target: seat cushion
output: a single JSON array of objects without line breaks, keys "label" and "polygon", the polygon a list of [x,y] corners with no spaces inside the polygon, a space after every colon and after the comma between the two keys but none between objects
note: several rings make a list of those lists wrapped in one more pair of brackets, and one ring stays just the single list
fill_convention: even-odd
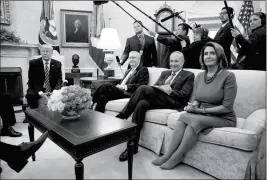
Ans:
[{"label": "seat cushion", "polygon": [[177,112],[177,110],[165,109],[153,109],[148,111],[147,111],[145,119],[146,122],[151,122],[159,124],[167,125],[167,120],[169,117],[169,115]]},{"label": "seat cushion", "polygon": [[105,110],[107,111],[120,112],[125,106],[128,102],[129,100],[129,98],[123,98],[125,99],[120,99],[109,101],[106,105]]},{"label": "seat cushion", "polygon": [[251,131],[238,128],[229,127],[226,127],[222,128],[215,128],[207,134],[205,135],[201,133],[198,139],[198,141],[206,142],[207,143],[216,144],[224,146],[231,147],[247,151],[252,151],[256,149],[257,145],[257,138],[256,133],[255,133]]}]

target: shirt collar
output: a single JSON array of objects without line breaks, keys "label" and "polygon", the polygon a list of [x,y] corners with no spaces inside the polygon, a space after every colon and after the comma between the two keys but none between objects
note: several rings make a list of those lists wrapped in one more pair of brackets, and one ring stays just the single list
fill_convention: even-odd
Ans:
[{"label": "shirt collar", "polygon": [[[176,75],[179,74],[182,69],[178,70],[180,71],[175,72],[175,76]],[[174,73],[173,70],[171,74],[173,74]]]},{"label": "shirt collar", "polygon": [[230,22],[228,20],[226,23],[222,24],[222,28],[223,27],[228,23]]},{"label": "shirt collar", "polygon": [[142,38],[140,37],[144,38],[144,33],[140,33],[142,34],[138,34],[137,37],[140,38]]},{"label": "shirt collar", "polygon": [[46,61],[42,59],[44,66],[46,63],[47,61],[49,66],[51,62],[51,58],[50,60]]}]

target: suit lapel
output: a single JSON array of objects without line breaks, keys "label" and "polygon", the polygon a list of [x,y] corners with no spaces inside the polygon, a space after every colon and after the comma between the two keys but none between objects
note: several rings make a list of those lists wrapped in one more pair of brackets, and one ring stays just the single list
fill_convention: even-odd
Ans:
[{"label": "suit lapel", "polygon": [[121,84],[123,81],[126,77],[130,71],[132,69],[128,69],[125,74],[123,78],[120,82]]},{"label": "suit lapel", "polygon": [[182,80],[183,73],[183,71],[184,73],[183,68],[177,75],[173,81],[172,80],[171,87],[175,82],[179,82],[180,80],[181,78]]},{"label": "suit lapel", "polygon": [[129,78],[126,83],[127,84],[128,82],[132,82],[131,81],[135,76],[138,71],[139,71],[140,67],[141,66],[138,66],[133,73]]},{"label": "suit lapel", "polygon": [[50,64],[49,76],[50,85],[52,81],[53,80],[52,75],[53,72],[55,67],[55,62],[52,58]]}]

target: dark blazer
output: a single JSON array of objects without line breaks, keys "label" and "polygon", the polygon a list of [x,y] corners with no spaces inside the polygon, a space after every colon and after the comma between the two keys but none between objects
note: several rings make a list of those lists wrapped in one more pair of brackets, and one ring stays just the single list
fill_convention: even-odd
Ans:
[{"label": "dark blazer", "polygon": [[67,38],[66,41],[69,42],[75,42],[88,43],[88,37],[86,33],[83,29],[79,28],[76,33],[72,32]]},{"label": "dark blazer", "polygon": [[233,39],[231,32],[231,26],[229,22],[227,22],[227,24],[217,32],[214,38],[214,41],[220,44],[223,48],[228,61],[228,66],[232,65],[231,64],[231,52],[230,47],[232,43]]},{"label": "dark blazer", "polygon": [[[142,67],[138,66],[135,71],[133,75],[130,77],[126,83],[127,87],[127,91],[124,91],[124,94],[131,95],[132,95],[139,86],[143,85],[147,85],[149,80],[149,73],[147,68],[146,67]],[[123,78],[120,83],[122,82],[127,75],[131,70],[132,69],[128,69],[125,74]]]},{"label": "dark blazer", "polygon": [[262,70],[266,71],[266,25],[258,28],[252,31],[252,33],[249,37],[249,40],[245,39],[241,34],[239,35],[235,38],[237,43],[241,45],[241,50],[240,54],[242,53],[247,56],[246,57],[243,63],[244,63],[244,69],[257,70]]},{"label": "dark blazer", "polygon": [[[169,63],[169,58],[171,53],[175,51],[181,51],[182,48],[181,45],[180,41],[176,38],[172,36],[170,37],[165,37],[161,35],[158,35],[157,40],[159,42],[167,46],[167,50],[166,55],[163,60],[162,67],[166,68],[170,68]],[[180,38],[186,41],[186,46],[187,48],[190,44],[190,40],[188,36],[183,35],[179,35]]]},{"label": "dark blazer", "polygon": [[[38,59],[31,60],[29,63],[28,80],[28,91],[26,92],[32,91],[36,92],[43,91],[43,86],[45,78],[44,66],[43,63],[42,58],[38,58]],[[62,79],[61,62],[57,61],[58,60],[51,59],[50,66],[50,75],[49,79],[50,81],[51,91],[53,91],[55,89],[60,89],[62,84]]]},{"label": "dark blazer", "polygon": [[186,68],[201,69],[201,66],[199,62],[199,59],[201,52],[202,49],[207,42],[212,41],[212,39],[211,38],[207,38],[207,39],[194,42],[188,47],[186,47],[182,48],[182,52],[184,55],[185,59],[185,63],[183,67]]},{"label": "dark blazer", "polygon": [[[150,37],[151,36],[144,35],[145,39],[145,43],[143,51],[143,55],[141,57],[140,65],[143,66],[148,67],[157,66],[157,52],[155,43],[154,38]],[[135,51],[140,52],[141,48],[137,35],[136,35],[127,39],[124,51],[122,56],[121,59],[123,63],[127,60],[131,51]]]},{"label": "dark blazer", "polygon": [[[169,96],[176,100],[181,106],[179,107],[181,107],[185,106],[189,99],[193,89],[194,84],[194,80],[195,76],[193,73],[182,69],[172,82],[171,85],[172,91]],[[171,70],[167,70],[162,72],[158,80],[155,84],[156,85],[160,86],[165,84],[166,79],[170,76],[172,72]]]}]

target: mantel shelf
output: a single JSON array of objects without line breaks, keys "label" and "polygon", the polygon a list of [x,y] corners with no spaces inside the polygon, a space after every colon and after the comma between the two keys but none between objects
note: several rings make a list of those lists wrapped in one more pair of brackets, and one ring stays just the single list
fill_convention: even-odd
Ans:
[{"label": "mantel shelf", "polygon": [[39,48],[39,45],[37,44],[21,44],[17,43],[3,42],[4,43],[0,43],[0,47],[18,47],[33,48]]}]

